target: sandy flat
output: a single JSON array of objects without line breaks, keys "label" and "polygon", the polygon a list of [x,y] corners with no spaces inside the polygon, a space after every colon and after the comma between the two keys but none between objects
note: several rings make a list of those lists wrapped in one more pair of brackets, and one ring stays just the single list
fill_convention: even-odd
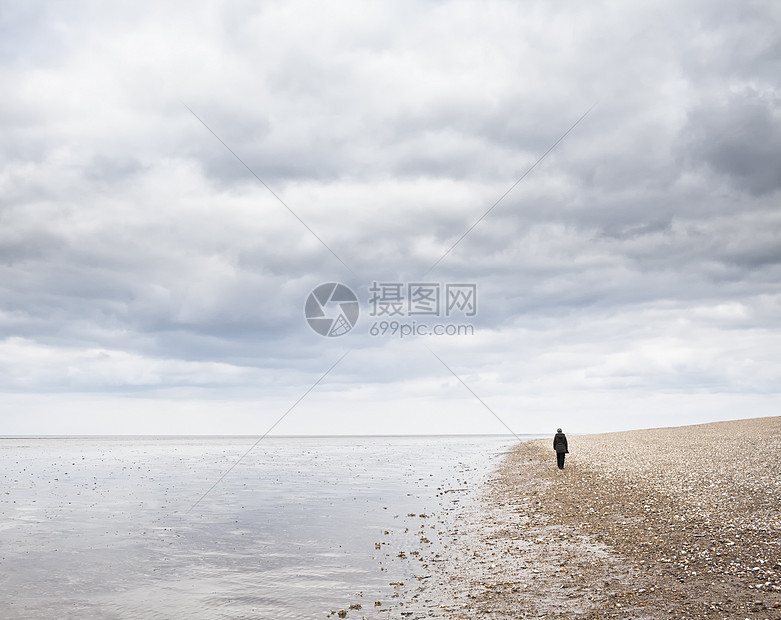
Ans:
[{"label": "sandy flat", "polygon": [[[289,619],[337,617],[342,609],[348,618],[386,619],[404,617],[406,593],[425,581],[440,552],[438,533],[449,529],[459,506],[478,491],[513,442],[503,437],[267,438],[249,454],[254,437],[194,437],[32,438],[0,438],[0,620],[93,620],[259,618]],[[205,492],[233,465],[234,470],[205,496]]]},{"label": "sandy flat", "polygon": [[449,551],[417,598],[425,603],[425,615],[452,618],[511,618],[534,617],[617,618],[781,618],[781,417],[776,417],[569,438],[570,450],[564,472],[557,469],[550,439],[525,443],[512,448],[480,500],[464,510],[457,525],[446,535]]}]

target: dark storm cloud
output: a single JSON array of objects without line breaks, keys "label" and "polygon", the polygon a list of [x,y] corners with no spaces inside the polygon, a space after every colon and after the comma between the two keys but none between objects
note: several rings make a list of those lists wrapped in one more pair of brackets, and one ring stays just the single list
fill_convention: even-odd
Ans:
[{"label": "dark storm cloud", "polygon": [[686,151],[694,165],[705,164],[716,177],[724,177],[739,190],[745,190],[758,197],[781,189],[781,100],[775,94],[764,96],[753,90],[748,89],[737,93],[731,93],[725,101],[708,102],[689,112],[689,121],[684,133],[687,144]]}]

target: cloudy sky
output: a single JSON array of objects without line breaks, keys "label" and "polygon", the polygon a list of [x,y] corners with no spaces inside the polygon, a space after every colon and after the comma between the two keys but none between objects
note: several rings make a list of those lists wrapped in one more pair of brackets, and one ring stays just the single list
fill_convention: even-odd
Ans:
[{"label": "cloudy sky", "polygon": [[[507,432],[585,432],[691,423],[778,414],[781,367],[781,5],[775,1],[500,2],[26,2],[3,2],[0,17],[0,434],[167,433],[262,434],[301,399],[272,432],[316,434]],[[476,284],[478,315],[441,317],[441,324],[469,323],[475,333],[461,336],[372,336],[371,283]],[[304,302],[314,286],[340,281],[356,292],[362,313],[351,333],[331,338],[317,335],[304,319]],[[504,194],[502,200],[436,266],[430,269]],[[523,174],[570,129],[569,133],[514,187]]]}]

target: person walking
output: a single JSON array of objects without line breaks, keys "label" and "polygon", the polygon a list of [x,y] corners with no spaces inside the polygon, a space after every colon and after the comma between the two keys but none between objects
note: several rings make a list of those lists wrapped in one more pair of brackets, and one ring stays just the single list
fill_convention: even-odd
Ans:
[{"label": "person walking", "polygon": [[559,469],[564,469],[565,456],[568,452],[568,445],[566,435],[563,433],[561,428],[558,428],[553,440],[553,447],[557,455],[557,464]]}]

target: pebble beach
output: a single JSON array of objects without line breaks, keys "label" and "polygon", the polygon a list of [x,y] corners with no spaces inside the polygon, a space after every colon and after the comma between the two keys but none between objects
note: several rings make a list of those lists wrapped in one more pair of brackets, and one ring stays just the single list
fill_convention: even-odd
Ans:
[{"label": "pebble beach", "polygon": [[571,437],[565,470],[557,470],[550,439],[523,443],[511,449],[487,484],[481,500],[466,506],[449,535],[448,554],[414,598],[421,603],[420,614],[456,619],[485,618],[781,618],[781,468],[777,456],[781,451],[781,416],[689,426]]}]

